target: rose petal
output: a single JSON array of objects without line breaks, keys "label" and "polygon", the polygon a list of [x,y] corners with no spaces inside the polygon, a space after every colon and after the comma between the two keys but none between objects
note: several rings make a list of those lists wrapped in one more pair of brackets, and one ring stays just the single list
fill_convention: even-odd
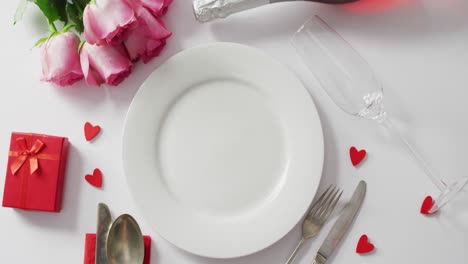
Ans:
[{"label": "rose petal", "polygon": [[86,46],[90,44],[85,43],[82,49],[80,54],[80,58],[81,64],[85,79],[87,84],[93,86],[100,86],[105,81],[92,69],[91,68],[89,60],[89,56],[86,50],[87,50]]},{"label": "rose petal", "polygon": [[123,38],[125,31],[132,27],[136,20],[136,13],[130,4],[123,0],[96,0],[95,3],[91,3],[87,5],[83,13],[84,33],[85,40],[91,44],[96,44],[100,45],[109,44],[116,44]]},{"label": "rose petal", "polygon": [[121,72],[112,74],[107,78],[107,83],[111,85],[116,86],[122,82],[130,75],[132,71],[131,68],[129,68]]},{"label": "rose petal", "polygon": [[145,53],[143,53],[142,58],[144,64],[145,62],[145,64],[152,60],[153,58],[159,56],[161,52],[164,48],[166,43],[164,40],[158,41],[159,40],[155,40],[153,41],[149,41],[147,45],[147,49]]},{"label": "rose petal", "polygon": [[107,83],[111,85],[117,85],[131,73],[132,63],[124,54],[123,56],[121,49],[123,49],[122,45],[116,46],[98,46],[85,43],[81,51],[82,63],[84,65],[89,65],[87,70],[84,66],[83,70],[85,73],[86,79],[91,84],[96,84],[98,85],[105,81]]},{"label": "rose petal", "polygon": [[153,16],[150,12],[145,9],[143,9],[140,13],[138,19],[139,25],[140,23],[139,27],[143,28],[143,29],[150,38],[155,39],[165,39],[169,38],[172,34],[169,30],[167,30],[165,25],[163,21]]},{"label": "rose petal", "polygon": [[123,42],[132,61],[136,61],[140,58],[143,58],[143,63],[148,63],[153,58],[159,55],[165,45],[165,39],[171,36],[172,33],[166,29],[163,21],[154,17],[148,10],[144,9],[139,11],[138,22],[138,27],[130,30],[127,39]]},{"label": "rose petal", "polygon": [[144,7],[148,10],[155,16],[160,16],[162,15],[162,11],[165,6],[165,1],[163,0],[143,0],[141,1],[143,6]]},{"label": "rose petal", "polygon": [[136,28],[131,31],[128,36],[124,43],[130,58],[133,61],[137,61],[140,57],[141,54],[145,52],[146,47],[146,43],[147,39],[145,35],[143,30],[140,28]]},{"label": "rose petal", "polygon": [[62,86],[70,85],[82,79],[83,75],[80,64],[79,56],[77,50],[79,43],[76,35],[70,32],[66,32],[55,36],[49,39],[43,46],[41,51],[42,69],[42,73],[41,80],[55,83],[56,84]]}]

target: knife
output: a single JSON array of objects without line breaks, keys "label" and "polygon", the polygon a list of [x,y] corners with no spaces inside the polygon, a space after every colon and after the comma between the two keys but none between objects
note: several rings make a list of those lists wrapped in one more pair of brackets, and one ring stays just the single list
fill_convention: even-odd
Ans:
[{"label": "knife", "polygon": [[318,251],[312,263],[315,264],[324,264],[331,255],[334,250],[342,239],[344,235],[349,228],[358,211],[361,206],[365,196],[366,192],[366,181],[360,181],[354,192],[352,197],[335,223],[324,241]]},{"label": "knife", "polygon": [[107,241],[107,237],[109,229],[111,222],[111,217],[109,209],[107,205],[103,203],[98,203],[98,218],[97,222],[96,243],[95,260],[95,264],[108,264],[107,257],[106,247]]}]

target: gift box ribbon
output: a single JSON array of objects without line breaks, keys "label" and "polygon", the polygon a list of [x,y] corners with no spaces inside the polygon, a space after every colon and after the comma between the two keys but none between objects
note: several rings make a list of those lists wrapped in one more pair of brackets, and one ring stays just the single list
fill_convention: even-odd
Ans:
[{"label": "gift box ribbon", "polygon": [[37,138],[35,142],[29,149],[25,138],[17,138],[16,141],[17,144],[22,151],[10,151],[9,156],[18,158],[11,164],[10,168],[13,175],[15,175],[28,159],[30,164],[30,174],[32,174],[39,169],[39,159],[52,160],[60,160],[60,155],[40,154],[46,143]]},{"label": "gift box ribbon", "polygon": [[[29,159],[29,170],[25,169],[24,172],[28,172],[30,176],[31,175],[39,170],[39,160],[60,160],[60,155],[42,154],[40,153],[43,149],[45,147],[45,143],[38,138],[31,147],[28,147],[27,140],[24,138],[17,138],[16,142],[21,151],[10,151],[9,154],[10,157],[17,157],[10,166],[11,174],[15,175],[23,166]],[[28,175],[23,175],[26,173],[23,173],[22,177],[21,186],[21,199],[20,203],[23,207],[25,203],[25,191],[27,188],[27,179]]]}]

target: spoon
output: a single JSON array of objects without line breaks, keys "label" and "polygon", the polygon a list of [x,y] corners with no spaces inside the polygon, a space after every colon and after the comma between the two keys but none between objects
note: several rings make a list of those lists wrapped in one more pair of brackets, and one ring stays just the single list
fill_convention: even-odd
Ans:
[{"label": "spoon", "polygon": [[144,248],[143,237],[139,225],[133,217],[127,214],[122,214],[111,225],[107,239],[107,256],[109,264],[142,264],[144,257]]}]

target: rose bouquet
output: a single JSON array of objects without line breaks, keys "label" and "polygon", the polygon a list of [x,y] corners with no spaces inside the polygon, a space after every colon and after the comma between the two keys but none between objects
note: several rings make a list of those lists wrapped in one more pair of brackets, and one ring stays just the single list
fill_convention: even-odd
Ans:
[{"label": "rose bouquet", "polygon": [[[71,85],[84,78],[88,85],[98,86],[104,83],[111,85],[119,85],[131,72],[133,63],[141,59],[145,63],[158,56],[165,46],[167,40],[171,35],[161,18],[166,12],[172,0],[22,0],[15,16],[15,22],[20,19],[28,2],[32,2],[38,6],[46,18],[49,25],[50,35],[39,40],[35,46],[41,46],[42,80],[62,86]],[[61,26],[60,31],[57,25]]]}]

